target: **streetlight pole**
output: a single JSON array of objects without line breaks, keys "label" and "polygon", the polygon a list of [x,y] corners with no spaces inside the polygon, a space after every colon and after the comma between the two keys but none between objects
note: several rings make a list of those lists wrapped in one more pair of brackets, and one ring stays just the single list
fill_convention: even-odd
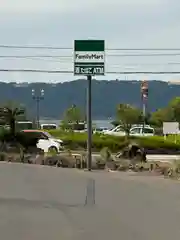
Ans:
[{"label": "streetlight pole", "polygon": [[41,89],[39,94],[37,96],[35,91],[36,90],[32,89],[32,97],[34,101],[35,99],[36,103],[36,114],[37,128],[41,127],[40,126],[39,120],[40,112],[40,101],[44,99],[44,91],[45,90]]}]

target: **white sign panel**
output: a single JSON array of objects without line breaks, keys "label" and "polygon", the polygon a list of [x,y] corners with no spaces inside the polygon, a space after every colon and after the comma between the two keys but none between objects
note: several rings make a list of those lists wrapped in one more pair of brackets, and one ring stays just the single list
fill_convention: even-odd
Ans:
[{"label": "white sign panel", "polygon": [[77,62],[82,63],[100,63],[104,64],[105,59],[105,55],[104,52],[88,52],[78,51],[77,53],[77,50],[74,54],[74,62],[79,63]]},{"label": "white sign panel", "polygon": [[164,135],[169,134],[178,134],[179,132],[179,123],[177,122],[163,122],[163,133]]},{"label": "white sign panel", "polygon": [[104,75],[105,73],[105,41],[103,40],[75,40],[74,43],[74,75],[93,75],[91,76],[98,75]]}]

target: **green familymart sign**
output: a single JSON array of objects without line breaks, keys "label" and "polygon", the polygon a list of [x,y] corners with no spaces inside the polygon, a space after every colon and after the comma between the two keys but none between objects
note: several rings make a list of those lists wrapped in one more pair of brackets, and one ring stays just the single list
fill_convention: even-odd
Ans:
[{"label": "green familymart sign", "polygon": [[104,40],[75,40],[74,43],[74,75],[104,75],[105,73],[105,44]]}]

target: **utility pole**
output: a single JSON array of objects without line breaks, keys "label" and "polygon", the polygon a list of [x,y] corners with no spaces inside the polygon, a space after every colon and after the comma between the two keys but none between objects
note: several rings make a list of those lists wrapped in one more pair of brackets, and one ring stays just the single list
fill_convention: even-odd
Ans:
[{"label": "utility pole", "polygon": [[39,94],[36,95],[36,93],[34,89],[32,89],[32,97],[34,101],[35,99],[36,103],[36,117],[37,127],[39,130],[40,124],[39,120],[40,116],[40,101],[44,99],[44,91],[45,90],[41,89]]},{"label": "utility pole", "polygon": [[146,111],[147,107],[148,93],[148,82],[144,80],[143,82],[142,80],[141,87],[141,96],[143,108],[143,132],[144,134],[144,129],[146,122]]}]

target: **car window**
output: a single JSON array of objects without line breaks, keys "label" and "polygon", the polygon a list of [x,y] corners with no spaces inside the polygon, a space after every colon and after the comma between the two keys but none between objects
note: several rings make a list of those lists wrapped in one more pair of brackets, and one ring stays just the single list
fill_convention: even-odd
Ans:
[{"label": "car window", "polygon": [[114,132],[118,132],[123,131],[122,127],[117,127],[114,131]]},{"label": "car window", "polygon": [[46,135],[46,138],[53,138],[53,137],[50,133],[46,132],[42,132],[45,137]]},{"label": "car window", "polygon": [[130,130],[130,134],[140,134],[141,132],[141,128],[134,128]]},{"label": "car window", "polygon": [[45,134],[42,132],[40,135],[40,139],[48,139],[49,137]]},{"label": "car window", "polygon": [[154,132],[155,131],[151,128],[144,128],[143,131],[143,133],[148,134],[153,134]]},{"label": "car window", "polygon": [[35,132],[31,131],[33,132],[23,132],[23,135],[28,137],[29,138],[35,138],[40,139],[44,139],[45,137],[42,132]]}]

